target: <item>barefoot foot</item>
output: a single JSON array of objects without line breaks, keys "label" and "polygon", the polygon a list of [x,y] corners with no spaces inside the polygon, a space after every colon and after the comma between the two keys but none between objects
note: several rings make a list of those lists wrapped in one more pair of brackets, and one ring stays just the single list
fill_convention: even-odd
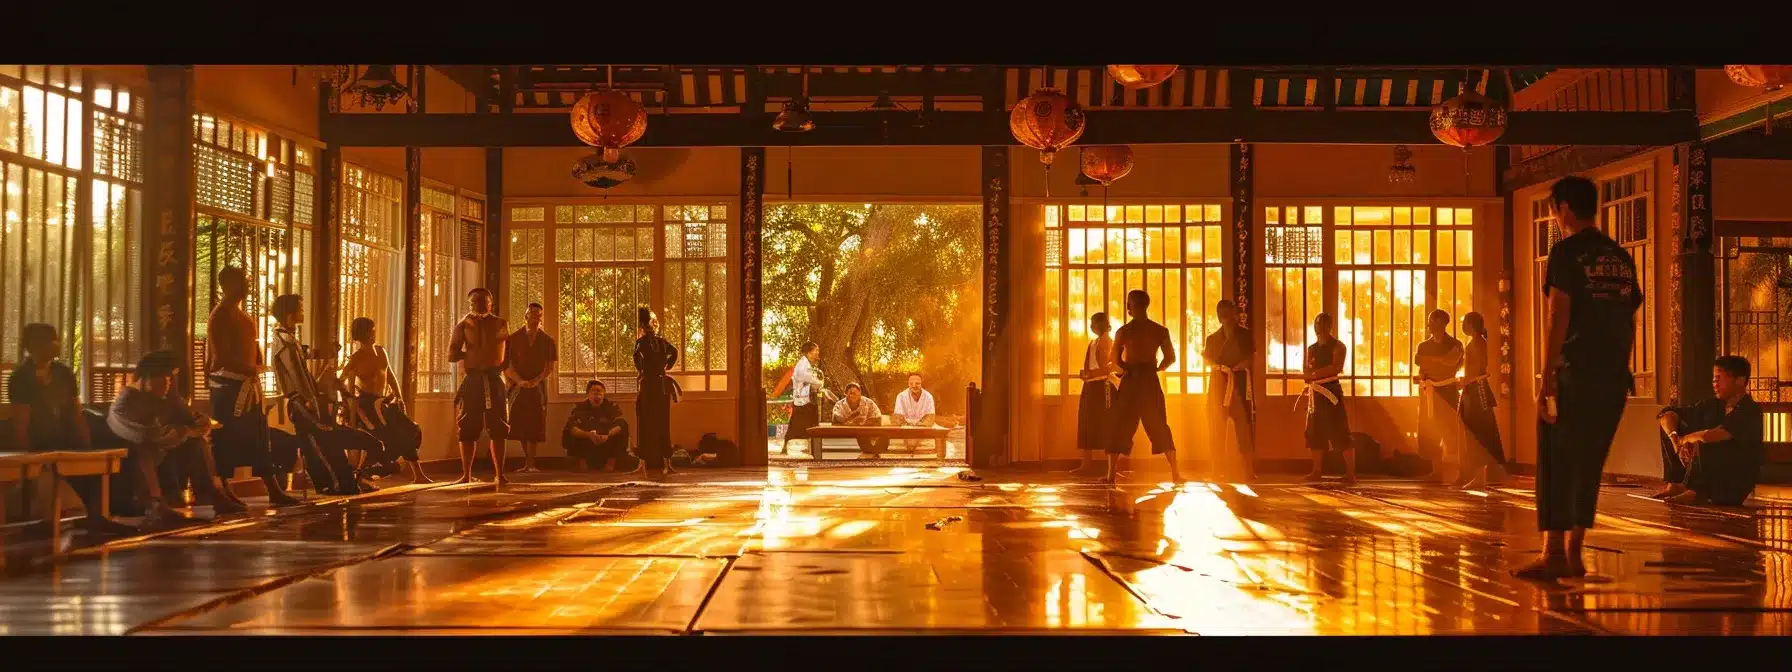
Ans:
[{"label": "barefoot foot", "polygon": [[1523,567],[1513,570],[1512,574],[1516,577],[1523,579],[1541,581],[1551,581],[1566,576],[1570,576],[1570,563],[1566,556],[1549,554],[1538,558]]}]

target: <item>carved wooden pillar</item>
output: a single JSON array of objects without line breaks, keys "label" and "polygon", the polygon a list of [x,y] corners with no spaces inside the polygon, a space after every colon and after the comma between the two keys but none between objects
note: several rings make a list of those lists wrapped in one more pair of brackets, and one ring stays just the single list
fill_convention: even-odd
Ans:
[{"label": "carved wooden pillar", "polygon": [[1010,260],[1012,255],[1008,226],[1011,218],[1009,179],[1010,146],[987,146],[982,149],[983,255],[982,380],[982,394],[973,442],[977,449],[970,457],[973,467],[983,467],[1005,461],[1010,449],[1008,442],[1009,434],[1010,405],[1016,389],[1011,373],[1012,355],[1014,351],[1011,306]]},{"label": "carved wooden pillar", "polygon": [[485,148],[485,186],[487,211],[486,218],[484,267],[485,287],[496,295],[502,296],[503,278],[509,261],[503,255],[505,211],[503,193],[503,149],[498,147]]},{"label": "carved wooden pillar", "polygon": [[763,386],[762,339],[763,310],[761,285],[763,272],[760,246],[763,208],[765,149],[761,147],[743,147],[741,153],[739,271],[740,302],[738,411],[740,432],[739,445],[746,465],[762,465],[768,462],[768,444],[766,417],[766,392]]},{"label": "carved wooden pillar", "polygon": [[[341,258],[340,249],[342,224],[341,195],[343,164],[341,147],[330,142],[319,152],[317,189],[314,194],[315,231],[313,245],[314,275],[312,287],[305,288],[308,319],[312,326],[309,341],[315,343],[336,339],[340,331]],[[326,83],[319,86],[320,115],[336,112],[338,96],[333,87]]]},{"label": "carved wooden pillar", "polygon": [[1674,324],[1670,349],[1679,348],[1678,379],[1669,386],[1678,385],[1679,403],[1693,403],[1711,397],[1711,389],[1701,382],[1707,380],[1720,346],[1717,340],[1719,316],[1716,309],[1716,284],[1715,269],[1711,161],[1703,141],[1684,144],[1683,184],[1675,184],[1685,195],[1684,205],[1681,209],[1678,264],[1680,298],[1678,319]]},{"label": "carved wooden pillar", "polygon": [[[191,361],[194,232],[193,223],[193,149],[194,79],[193,65],[149,66],[148,75],[150,99],[146,117],[146,153],[152,167],[146,174],[146,198],[150,215],[146,226],[147,252],[144,256],[144,285],[149,350],[168,350],[178,354],[184,361]],[[178,384],[175,389],[184,395],[189,394],[188,385]],[[181,377],[181,381],[192,381],[191,374]]]},{"label": "carved wooden pillar", "polygon": [[[417,386],[418,346],[421,321],[427,318],[427,312],[417,305],[424,293],[419,290],[426,276],[420,244],[423,239],[423,218],[421,208],[421,147],[407,145],[404,150],[405,175],[404,210],[406,216],[403,255],[404,270],[402,332],[402,360],[399,392],[407,408],[415,408],[414,399]],[[414,115],[424,112],[422,101],[426,95],[423,65],[407,66],[411,94],[407,99],[407,113]],[[434,245],[442,245],[447,241],[431,240]]]}]

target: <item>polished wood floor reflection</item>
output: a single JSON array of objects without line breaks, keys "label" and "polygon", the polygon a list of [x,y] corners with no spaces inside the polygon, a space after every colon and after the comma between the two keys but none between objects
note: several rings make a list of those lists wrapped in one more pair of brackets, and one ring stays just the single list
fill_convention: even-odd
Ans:
[{"label": "polished wood floor reflection", "polygon": [[1391,480],[1345,488],[1334,484],[1125,483],[1114,488],[1053,474],[986,472],[984,482],[963,482],[948,468],[840,467],[695,471],[663,481],[624,481],[617,475],[534,473],[500,489],[489,484],[415,486],[271,513],[262,510],[173,534],[77,550],[54,564],[12,557],[0,586],[0,634],[526,634],[557,633],[703,634],[938,632],[1206,634],[1210,635],[1645,634],[1792,635],[1792,503],[1770,497],[1747,509],[1682,508],[1643,498],[1637,489],[1607,488],[1598,527],[1589,537],[1591,577],[1552,585],[1520,581],[1507,573],[1539,545],[1528,483],[1467,492]]}]

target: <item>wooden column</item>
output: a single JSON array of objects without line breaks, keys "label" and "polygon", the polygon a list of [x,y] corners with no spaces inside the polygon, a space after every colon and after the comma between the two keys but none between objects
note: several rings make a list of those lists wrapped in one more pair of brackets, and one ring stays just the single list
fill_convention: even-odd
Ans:
[{"label": "wooden column", "polygon": [[[405,181],[404,210],[406,214],[403,256],[404,270],[402,332],[402,360],[400,382],[400,392],[407,408],[413,408],[417,381],[419,323],[425,317],[417,304],[421,294],[419,287],[424,281],[423,261],[420,246],[423,239],[421,201],[421,147],[407,146],[405,150]],[[424,97],[423,66],[412,65],[407,67],[411,94],[407,100],[407,113],[415,115],[423,111],[420,102]],[[439,245],[444,241],[433,241]]]},{"label": "wooden column", "polygon": [[[306,298],[311,326],[310,342],[316,343],[336,339],[340,331],[339,322],[341,287],[341,187],[343,168],[341,149],[338,144],[328,143],[319,151],[317,185],[314,196],[315,229],[312,254],[314,269],[313,286],[301,290],[310,294]],[[337,108],[337,94],[331,85],[324,83],[319,86],[320,114],[326,114]]]},{"label": "wooden column", "polygon": [[1248,143],[1236,143],[1231,146],[1229,165],[1229,181],[1232,199],[1233,259],[1233,300],[1238,308],[1240,323],[1248,327],[1257,328],[1251,317],[1250,310],[1254,295],[1255,279],[1259,267],[1258,258],[1254,253],[1254,170],[1252,162],[1252,146]]},{"label": "wooden column", "polygon": [[983,255],[983,297],[981,374],[982,390],[980,408],[973,439],[976,449],[971,456],[973,467],[984,467],[1005,462],[1010,449],[1009,436],[1010,405],[1017,384],[1012,378],[1013,331],[1010,327],[1011,305],[1010,260],[1012,255],[1008,227],[1011,217],[1011,195],[1009,184],[1010,146],[985,146],[982,150]]},{"label": "wooden column", "polygon": [[508,260],[503,255],[505,211],[503,203],[503,172],[504,150],[498,147],[487,147],[485,151],[485,187],[487,210],[486,218],[484,267],[485,287],[496,295],[500,293]]},{"label": "wooden column", "polygon": [[1712,205],[1711,162],[1704,142],[1685,144],[1684,194],[1683,223],[1678,260],[1680,287],[1679,320],[1673,324],[1680,351],[1679,363],[1680,403],[1695,403],[1711,396],[1710,387],[1701,383],[1707,379],[1720,346],[1717,340],[1718,316],[1716,308],[1716,286]]},{"label": "wooden column", "polygon": [[763,386],[762,337],[763,306],[761,302],[762,262],[760,245],[763,208],[765,151],[764,147],[743,147],[741,151],[739,270],[740,305],[738,407],[740,435],[738,441],[746,465],[762,465],[768,462],[768,443],[766,417],[766,392]]},{"label": "wooden column", "polygon": [[[194,75],[192,65],[148,66],[149,102],[145,127],[145,149],[152,168],[146,172],[146,198],[150,214],[145,233],[148,254],[143,255],[146,305],[148,344],[145,350],[169,350],[189,362],[193,334],[191,314],[194,261],[193,210],[193,153]],[[189,387],[182,383],[175,388],[186,396]],[[192,381],[191,375],[181,377],[183,381]]]}]

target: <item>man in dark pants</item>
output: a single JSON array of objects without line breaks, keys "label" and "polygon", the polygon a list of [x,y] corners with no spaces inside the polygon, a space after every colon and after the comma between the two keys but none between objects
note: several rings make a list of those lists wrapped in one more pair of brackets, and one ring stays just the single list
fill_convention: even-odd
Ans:
[{"label": "man in dark pants", "polygon": [[[227,266],[217,273],[217,282],[222,294],[221,300],[208,318],[204,362],[213,415],[223,426],[212,435],[213,456],[221,478],[227,485],[237,466],[248,466],[265,485],[270,507],[292,506],[301,503],[284,491],[276,462],[290,466],[297,463],[292,454],[280,460],[271,453],[268,423],[260,387],[260,373],[263,369],[263,351],[257,335],[257,323],[243,309],[248,290],[246,272],[239,266]],[[226,488],[224,496],[233,497]]]},{"label": "man in dark pants", "polygon": [[1664,476],[1670,486],[1654,496],[1674,503],[1693,504],[1707,502],[1724,506],[1740,506],[1756,486],[1763,454],[1763,409],[1746,393],[1751,366],[1745,358],[1731,355],[1718,358],[1714,363],[1712,383],[1715,397],[1689,406],[1665,408],[1659,415]]},{"label": "man in dark pants", "polygon": [[1225,436],[1226,424],[1232,423],[1232,435],[1242,456],[1244,477],[1246,481],[1254,480],[1254,409],[1249,366],[1254,352],[1254,340],[1249,329],[1238,323],[1236,306],[1231,300],[1221,300],[1215,306],[1215,313],[1221,327],[1207,336],[1202,353],[1214,375],[1210,377],[1208,390],[1210,429],[1217,436]]},{"label": "man in dark pants", "polygon": [[[65,450],[91,450],[93,446],[89,428],[81,410],[78,385],[73,370],[59,359],[61,341],[55,328],[49,324],[34,323],[24,326],[21,342],[27,355],[11,375],[8,388],[14,409],[13,421],[16,445],[26,452]],[[78,476],[65,479],[81,500],[86,512],[80,526],[95,534],[117,536],[134,534],[137,530],[101,515],[106,505],[101,500],[102,480],[111,476]],[[54,491],[41,493],[53,501]],[[60,516],[60,511],[49,511],[50,515]]]},{"label": "man in dark pants", "polygon": [[[1181,483],[1173,438],[1167,422],[1166,399],[1157,375],[1177,362],[1174,346],[1166,328],[1148,317],[1149,295],[1141,290],[1131,290],[1126,297],[1126,310],[1130,320],[1117,331],[1110,364],[1124,373],[1114,404],[1114,423],[1108,458],[1109,468],[1105,481],[1113,484],[1117,479],[1119,457],[1130,453],[1134,434],[1142,425],[1150,441],[1153,454],[1164,454],[1169,465],[1173,482]],[[1160,350],[1164,353],[1160,362],[1158,356]]]},{"label": "man in dark pants", "polygon": [[1539,526],[1547,538],[1540,558],[1513,573],[1521,578],[1545,580],[1586,575],[1582,554],[1585,533],[1593,526],[1603,467],[1633,383],[1629,366],[1634,332],[1634,315],[1643,300],[1630,254],[1594,226],[1599,196],[1594,183],[1582,177],[1566,177],[1553,184],[1551,198],[1564,237],[1550,249],[1544,287],[1547,317],[1542,389],[1538,405],[1539,447],[1536,493]]}]

